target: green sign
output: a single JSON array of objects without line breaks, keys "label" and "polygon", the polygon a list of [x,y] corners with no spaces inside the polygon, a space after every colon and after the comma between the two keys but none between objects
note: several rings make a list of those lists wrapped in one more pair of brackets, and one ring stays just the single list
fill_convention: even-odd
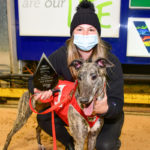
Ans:
[{"label": "green sign", "polygon": [[130,0],[130,7],[133,8],[149,8],[150,10],[150,0]]}]

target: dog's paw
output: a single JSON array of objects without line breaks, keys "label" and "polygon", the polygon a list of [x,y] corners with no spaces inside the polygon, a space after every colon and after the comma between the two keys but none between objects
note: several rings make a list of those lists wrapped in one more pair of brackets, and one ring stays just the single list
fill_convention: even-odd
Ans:
[{"label": "dog's paw", "polygon": [[44,146],[40,144],[38,144],[38,150],[46,150]]}]

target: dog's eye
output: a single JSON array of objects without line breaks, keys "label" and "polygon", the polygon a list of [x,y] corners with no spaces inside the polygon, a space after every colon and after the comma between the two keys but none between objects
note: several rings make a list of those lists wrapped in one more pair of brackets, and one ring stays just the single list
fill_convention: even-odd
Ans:
[{"label": "dog's eye", "polygon": [[92,75],[91,79],[94,80],[97,78],[97,75]]},{"label": "dog's eye", "polygon": [[79,82],[81,79],[81,77],[79,76],[77,78]]}]

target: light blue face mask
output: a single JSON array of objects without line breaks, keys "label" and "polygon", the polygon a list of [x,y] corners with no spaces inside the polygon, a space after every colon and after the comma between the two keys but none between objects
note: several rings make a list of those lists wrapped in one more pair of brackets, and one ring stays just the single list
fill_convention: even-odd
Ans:
[{"label": "light blue face mask", "polygon": [[94,46],[98,44],[98,35],[83,35],[75,34],[74,37],[74,41],[73,41],[76,46],[80,49],[84,51],[87,51],[91,50]]}]

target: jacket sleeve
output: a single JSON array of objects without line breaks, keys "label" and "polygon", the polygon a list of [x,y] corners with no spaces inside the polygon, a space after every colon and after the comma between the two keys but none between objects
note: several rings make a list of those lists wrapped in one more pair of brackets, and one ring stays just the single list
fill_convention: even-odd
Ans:
[{"label": "jacket sleeve", "polygon": [[107,96],[108,104],[109,108],[106,114],[104,114],[104,117],[107,118],[111,118],[113,119],[118,117],[123,110],[124,100],[124,93],[123,84],[124,86],[123,75],[121,65],[117,57],[113,55],[112,55],[110,59],[109,59],[114,65],[114,67],[110,68],[107,69],[108,80],[107,89]]}]

